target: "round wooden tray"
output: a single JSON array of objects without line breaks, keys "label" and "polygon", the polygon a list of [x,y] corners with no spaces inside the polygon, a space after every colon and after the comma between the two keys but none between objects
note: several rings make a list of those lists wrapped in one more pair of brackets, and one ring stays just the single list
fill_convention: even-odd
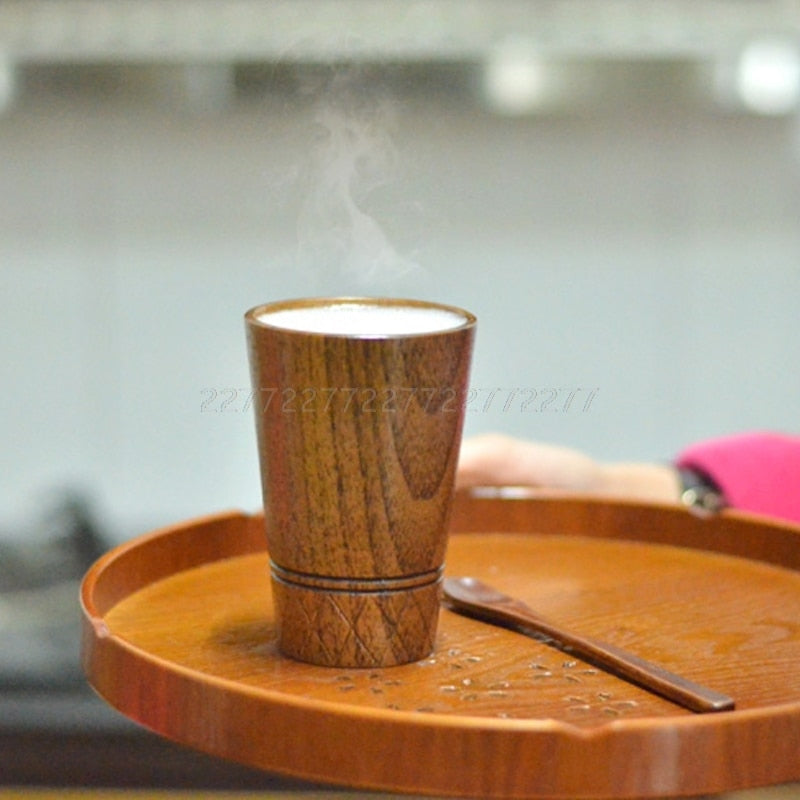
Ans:
[{"label": "round wooden tray", "polygon": [[458,497],[454,511],[446,573],[479,576],[575,630],[617,644],[690,679],[734,696],[737,710],[713,714],[692,713],[531,638],[442,610],[436,650],[430,658],[416,664],[377,670],[337,670],[289,661],[276,653],[262,516],[228,513],[167,528],[118,547],[92,566],[82,585],[84,667],[94,689],[121,712],[166,737],[216,755],[275,772],[355,788],[483,798],[545,798],[655,797],[709,793],[800,780],[800,529],[729,512],[705,521],[679,509],[573,498]]}]

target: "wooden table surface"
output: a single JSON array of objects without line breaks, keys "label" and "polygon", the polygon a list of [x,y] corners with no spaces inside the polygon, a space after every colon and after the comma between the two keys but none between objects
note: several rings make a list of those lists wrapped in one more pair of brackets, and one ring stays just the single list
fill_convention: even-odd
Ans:
[{"label": "wooden table surface", "polygon": [[[253,800],[415,800],[415,796],[357,792],[345,790],[339,791],[265,792],[261,793],[202,790],[197,791],[85,789],[62,789],[10,788],[0,790],[0,800],[80,800],[148,800]],[[726,793],[714,796],[714,800],[798,800],[800,796],[800,782],[785,785]],[[699,797],[694,800],[704,800]]]},{"label": "wooden table surface", "polygon": [[798,529],[730,513],[708,521],[676,509],[573,499],[505,500],[459,499],[448,557],[448,574],[472,573],[523,599],[549,617],[620,646],[736,698],[736,711],[698,716],[531,638],[443,611],[435,654],[416,664],[370,671],[324,669],[283,659],[276,650],[261,519],[244,515],[223,515],[170,528],[119,548],[97,564],[84,583],[85,661],[89,678],[101,694],[128,716],[177,741],[254,766],[316,781],[421,794],[487,797],[657,797],[727,791],[800,779],[800,535]]}]

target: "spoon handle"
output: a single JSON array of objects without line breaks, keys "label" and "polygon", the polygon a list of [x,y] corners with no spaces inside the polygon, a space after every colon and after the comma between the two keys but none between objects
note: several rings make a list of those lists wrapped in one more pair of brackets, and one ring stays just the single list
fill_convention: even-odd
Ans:
[{"label": "spoon handle", "polygon": [[615,646],[573,633],[541,617],[523,602],[508,596],[473,578],[447,578],[444,582],[444,597],[452,609],[491,623],[544,635],[552,639],[558,647],[614,674],[664,697],[688,709],[698,712],[714,712],[734,709],[734,700],[728,696],[690,681],[646,660]]}]

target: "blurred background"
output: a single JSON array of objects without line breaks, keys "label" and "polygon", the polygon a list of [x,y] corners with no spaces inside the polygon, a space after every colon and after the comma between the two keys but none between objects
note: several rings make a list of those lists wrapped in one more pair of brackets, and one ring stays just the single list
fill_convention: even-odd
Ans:
[{"label": "blurred background", "polygon": [[156,526],[226,508],[257,509],[260,499],[242,315],[257,303],[294,296],[355,294],[412,296],[464,306],[480,318],[465,434],[494,430],[575,446],[603,459],[668,459],[691,440],[754,428],[795,429],[800,397],[797,311],[800,283],[800,6],[795,2],[568,0],[270,0],[6,0],[0,6],[0,351],[4,381],[0,399],[0,632],[7,642],[0,670],[9,687],[78,681],[72,604],[62,599],[98,551]]},{"label": "blurred background", "polygon": [[668,458],[689,440],[753,427],[794,428],[800,394],[796,311],[800,288],[800,6],[792,3],[462,2],[113,2],[27,1],[0,5],[0,257],[5,390],[0,395],[0,525],[14,530],[54,491],[80,491],[91,498],[115,540],[159,524],[223,508],[260,505],[242,319],[244,309],[266,300],[330,293],[409,295],[463,305],[481,320],[466,433],[497,429],[578,446],[602,458]]}]

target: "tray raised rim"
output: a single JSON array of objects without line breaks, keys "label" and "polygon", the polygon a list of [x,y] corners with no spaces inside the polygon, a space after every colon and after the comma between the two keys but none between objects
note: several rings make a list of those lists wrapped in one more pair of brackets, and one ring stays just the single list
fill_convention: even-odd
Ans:
[{"label": "tray raised rim", "polygon": [[[249,686],[162,660],[109,631],[103,616],[127,595],[161,578],[213,561],[266,551],[262,515],[229,511],[179,523],[123,543],[99,559],[86,575],[81,588],[84,669],[94,689],[121,712],[164,736],[232,760],[305,778],[369,788],[482,797],[640,797],[717,792],[800,779],[800,758],[775,757],[765,764],[745,757],[758,729],[765,725],[776,726],[795,741],[800,730],[800,701],[710,715],[617,719],[593,728],[581,728],[558,719],[509,719],[386,710],[308,698]],[[513,750],[535,757],[554,750],[576,763],[632,747],[645,765],[613,786],[589,785],[578,777],[551,777],[528,790],[512,775],[502,775],[493,786],[470,787],[457,782],[451,769],[430,782],[377,769],[374,773],[361,762],[343,766],[343,774],[312,770],[304,758],[267,754],[262,759],[236,745],[220,746],[208,724],[169,719],[154,707],[143,707],[140,695],[119,678],[134,666],[149,686],[163,682],[162,703],[179,687],[189,685],[211,698],[234,696],[242,707],[279,708],[320,736],[325,727],[345,728],[357,721],[371,730],[391,725],[394,737],[407,742],[456,734],[464,747],[491,747],[491,739],[503,739]],[[709,521],[672,507],[533,493],[511,498],[460,495],[456,502],[451,527],[453,534],[484,531],[530,533],[530,514],[536,513],[536,531],[642,541],[642,536],[617,535],[619,530],[651,530],[640,522],[658,516],[658,533],[644,537],[647,541],[730,554],[800,571],[800,528],[731,511]],[[716,761],[738,760],[736,769],[675,770],[668,777],[657,764],[662,737],[686,737],[699,752],[706,748],[705,768],[714,748],[734,748]],[[166,547],[173,556],[154,565],[147,551]],[[212,720],[211,728],[234,724],[230,719]],[[229,536],[232,524],[242,535]],[[587,530],[587,519],[596,524]]]}]

